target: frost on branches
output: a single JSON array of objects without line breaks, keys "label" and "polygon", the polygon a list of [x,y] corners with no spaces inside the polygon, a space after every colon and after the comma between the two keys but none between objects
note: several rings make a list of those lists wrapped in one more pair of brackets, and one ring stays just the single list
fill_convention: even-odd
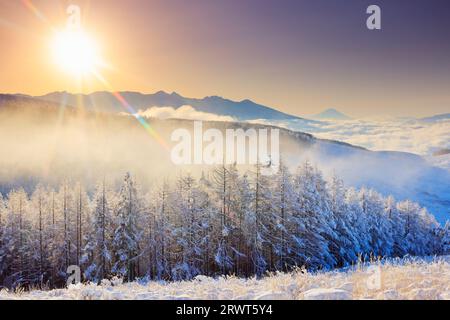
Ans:
[{"label": "frost on branches", "polygon": [[40,185],[29,195],[22,189],[13,190],[0,198],[0,288],[23,288],[32,287],[55,288],[64,286],[67,277],[66,270],[69,265],[80,265],[85,282],[99,283],[104,279],[120,278],[127,282],[138,280],[190,280],[200,275],[209,276],[232,275],[244,278],[280,271],[287,272],[301,266],[311,271],[328,270],[379,257],[402,257],[406,255],[420,256],[449,254],[450,248],[449,223],[442,228],[425,209],[409,201],[396,202],[392,197],[383,197],[374,190],[345,188],[344,183],[335,176],[327,182],[320,171],[305,162],[294,173],[282,166],[277,174],[269,177],[262,175],[258,165],[243,174],[235,166],[219,167],[197,179],[188,174],[153,186],[150,190],[142,190],[130,174],[126,174],[120,186],[116,187],[101,180],[94,190],[88,190],[78,183],[65,182],[55,189]]}]

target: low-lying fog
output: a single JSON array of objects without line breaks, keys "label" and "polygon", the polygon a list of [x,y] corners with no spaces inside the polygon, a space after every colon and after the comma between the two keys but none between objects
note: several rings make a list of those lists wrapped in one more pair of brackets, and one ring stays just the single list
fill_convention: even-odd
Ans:
[{"label": "low-lying fog", "polygon": [[[176,143],[169,140],[174,129],[182,128],[193,129],[193,122],[189,120],[173,120],[149,119],[150,126],[167,142],[169,149],[164,148],[133,116],[90,113],[57,107],[28,107],[0,107],[0,191],[4,192],[14,187],[21,186],[32,187],[38,182],[49,184],[57,183],[66,178],[82,182],[91,186],[104,177],[117,181],[127,172],[131,172],[143,186],[150,186],[154,183],[175,176],[183,171],[189,171],[195,175],[213,168],[205,165],[198,165],[185,167],[173,165],[170,156],[170,151]],[[447,171],[431,167],[421,158],[415,155],[399,153],[381,153],[369,151],[344,144],[318,140],[309,135],[284,130],[280,131],[280,148],[283,161],[294,170],[296,166],[307,160],[311,161],[328,175],[334,173],[342,177],[348,186],[364,186],[374,187],[384,194],[391,193],[399,199],[410,198],[428,207],[438,218],[441,222],[450,215],[450,175]],[[262,125],[240,124],[229,122],[204,122],[204,130],[212,127],[223,131],[227,128],[246,128]]]}]

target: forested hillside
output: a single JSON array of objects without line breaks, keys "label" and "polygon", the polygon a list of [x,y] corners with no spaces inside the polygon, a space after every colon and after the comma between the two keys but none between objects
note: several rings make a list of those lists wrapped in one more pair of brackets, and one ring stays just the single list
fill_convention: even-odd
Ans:
[{"label": "forested hillside", "polygon": [[99,182],[95,192],[91,194],[79,183],[67,181],[55,190],[39,184],[31,195],[20,188],[4,195],[0,202],[0,286],[9,287],[30,286],[60,287],[65,285],[67,266],[80,265],[84,280],[96,282],[115,276],[131,281],[138,278],[174,280],[191,279],[198,275],[212,276],[233,274],[240,277],[261,276],[268,271],[287,271],[299,266],[311,270],[330,269],[377,257],[400,257],[406,255],[431,255],[449,253],[449,224],[442,228],[426,210],[411,201],[397,202],[391,197],[383,197],[373,190],[345,188],[343,182],[336,177],[326,182],[319,171],[306,161],[292,173],[284,167],[274,176],[263,176],[260,165],[242,174],[235,166],[219,167],[196,179],[188,174],[155,186],[147,193],[140,188],[130,174],[126,174],[119,189],[105,179]]}]

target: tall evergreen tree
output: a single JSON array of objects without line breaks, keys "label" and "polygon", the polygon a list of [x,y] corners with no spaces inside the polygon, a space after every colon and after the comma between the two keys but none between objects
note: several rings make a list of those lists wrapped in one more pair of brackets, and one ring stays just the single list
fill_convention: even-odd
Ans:
[{"label": "tall evergreen tree", "polygon": [[142,213],[143,207],[142,199],[140,198],[134,181],[128,172],[125,177],[121,188],[118,197],[117,207],[115,208],[116,220],[112,246],[114,255],[114,264],[111,272],[123,277],[129,281],[133,281],[136,277],[138,273],[139,244],[141,233],[139,226],[139,215]]},{"label": "tall evergreen tree", "polygon": [[211,276],[230,274],[247,277],[260,276],[269,271],[287,271],[300,265],[313,270],[351,265],[358,259],[366,260],[377,257],[400,257],[407,254],[418,255],[449,254],[449,222],[442,228],[425,209],[410,201],[396,202],[393,197],[384,197],[373,190],[345,188],[343,181],[334,176],[326,183],[320,171],[306,162],[293,174],[281,163],[278,172],[271,176],[262,175],[263,166],[258,164],[251,170],[244,172],[234,165],[215,169],[197,179],[188,174],[182,175],[174,182],[165,181],[145,193],[137,187],[130,174],[126,175],[118,191],[101,182],[90,197],[81,185],[64,181],[57,191],[38,185],[29,196],[23,189],[13,190],[5,197],[0,197],[0,286],[11,288],[38,286],[60,287],[66,284],[68,264],[79,264],[86,281],[99,282],[103,279],[118,276],[129,282],[137,278],[165,280],[191,279],[199,274]]}]

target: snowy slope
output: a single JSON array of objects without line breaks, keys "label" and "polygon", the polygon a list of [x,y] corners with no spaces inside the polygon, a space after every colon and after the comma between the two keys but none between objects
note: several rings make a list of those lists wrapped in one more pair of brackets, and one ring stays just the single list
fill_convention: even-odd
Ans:
[{"label": "snowy slope", "polygon": [[430,156],[426,157],[426,158],[428,162],[437,167],[444,168],[448,170],[450,173],[450,154],[446,154],[442,155]]},{"label": "snowy slope", "polygon": [[309,274],[300,272],[272,275],[261,280],[251,279],[246,280],[233,277],[213,279],[201,276],[192,281],[168,283],[164,282],[132,283],[122,284],[119,280],[111,281],[104,281],[101,285],[87,284],[71,285],[68,289],[61,289],[50,291],[33,291],[25,293],[10,293],[4,290],[0,292],[0,299],[35,299],[39,300],[50,299],[62,300],[66,299],[87,300],[184,300],[197,299],[220,300],[230,299],[237,300],[290,300],[294,299],[303,300],[384,299],[388,300],[401,299],[431,299],[450,300],[450,257],[433,259],[415,260],[394,260],[390,262],[373,264],[369,266],[359,266],[344,270],[325,273]]},{"label": "snowy slope", "polygon": [[313,119],[322,120],[348,120],[352,119],[350,117],[335,109],[331,108],[313,116],[312,117]]},{"label": "snowy slope", "polygon": [[[292,166],[299,161],[307,159],[315,163],[322,169],[330,174],[336,173],[345,180],[349,186],[361,187],[365,186],[374,188],[385,195],[391,194],[400,199],[412,199],[429,209],[436,217],[439,222],[443,224],[450,218],[450,172],[448,162],[448,155],[436,157],[426,156],[437,149],[448,147],[450,135],[450,122],[446,121],[435,124],[419,124],[415,121],[391,121],[387,122],[365,121],[319,122],[312,125],[301,120],[283,121],[262,121],[255,121],[262,124],[279,126],[295,131],[301,131],[310,133],[314,135],[312,146],[304,145],[290,154]],[[353,145],[337,143],[336,140],[346,142]],[[366,147],[370,150],[354,147],[356,146]],[[381,150],[398,150],[403,152]]]},{"label": "snowy slope", "polygon": [[445,113],[447,114],[441,114],[429,117],[419,119],[422,121],[429,122],[435,122],[439,121],[448,120],[450,119],[450,113]]},{"label": "snowy slope", "polygon": [[300,131],[309,133],[319,138],[341,141],[366,148],[375,151],[396,151],[413,153],[424,156],[428,156],[450,148],[450,120],[445,120],[434,122],[425,122],[413,119],[373,119],[338,121],[317,121],[313,123],[302,120],[276,121],[259,120],[254,122],[281,127],[296,131]]},{"label": "snowy slope", "polygon": [[400,200],[412,199],[428,209],[442,225],[450,218],[450,172],[442,168],[434,167],[421,157],[410,153],[396,152],[375,152],[337,144],[323,140],[319,140],[314,146],[301,155],[301,159],[309,159],[315,163],[327,173],[331,175],[335,173],[344,179],[349,186],[374,188],[384,195],[392,195]]}]

